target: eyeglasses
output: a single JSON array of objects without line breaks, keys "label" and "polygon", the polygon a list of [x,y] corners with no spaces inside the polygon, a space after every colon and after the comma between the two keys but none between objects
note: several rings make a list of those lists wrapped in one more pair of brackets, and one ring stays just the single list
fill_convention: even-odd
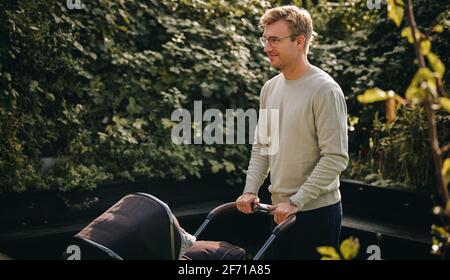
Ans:
[{"label": "eyeglasses", "polygon": [[262,46],[264,47],[268,44],[273,47],[280,41],[287,38],[295,36],[297,36],[298,35],[292,34],[287,36],[279,38],[277,37],[271,37],[267,39],[264,37],[260,37],[259,39]]}]

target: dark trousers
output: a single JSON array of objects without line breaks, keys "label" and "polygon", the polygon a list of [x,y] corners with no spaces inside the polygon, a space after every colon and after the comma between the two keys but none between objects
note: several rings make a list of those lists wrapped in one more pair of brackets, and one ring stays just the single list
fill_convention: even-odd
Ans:
[{"label": "dark trousers", "polygon": [[[321,258],[316,249],[319,246],[332,246],[339,249],[339,241],[342,218],[342,210],[341,201],[335,204],[314,210],[299,212],[296,215],[296,224],[279,235],[272,245],[272,259],[319,259]],[[275,227],[276,225],[273,221]]]}]

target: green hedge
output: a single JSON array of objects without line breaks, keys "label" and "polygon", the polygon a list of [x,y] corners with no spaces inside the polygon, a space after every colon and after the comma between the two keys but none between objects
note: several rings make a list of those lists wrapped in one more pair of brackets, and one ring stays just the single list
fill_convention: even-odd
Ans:
[{"label": "green hedge", "polygon": [[[258,34],[257,21],[269,4],[263,1],[137,1],[80,1],[86,6],[79,10],[68,10],[65,1],[17,1],[0,2],[0,81],[1,85],[0,106],[0,192],[49,189],[69,190],[74,189],[92,189],[100,182],[123,179],[172,177],[181,180],[190,175],[199,176],[205,172],[229,172],[231,178],[241,181],[248,161],[249,145],[173,145],[170,140],[171,124],[169,120],[173,110],[182,107],[191,109],[195,100],[203,100],[203,108],[217,108],[224,112],[225,108],[257,108],[260,87],[273,73],[269,69],[257,40]],[[40,158],[57,156],[59,162],[42,174]]]},{"label": "green hedge", "polygon": [[[242,183],[249,158],[249,145],[173,145],[170,140],[171,125],[170,117],[173,110],[182,107],[192,110],[194,100],[203,100],[203,108],[217,108],[223,112],[227,108],[257,108],[259,91],[265,81],[276,74],[266,61],[257,39],[260,35],[257,25],[260,16],[269,6],[290,3],[306,7],[311,13],[319,36],[311,48],[310,61],[331,74],[343,88],[351,117],[360,121],[350,135],[350,148],[353,154],[362,154],[361,160],[366,161],[374,151],[370,150],[369,139],[380,134],[372,123],[376,112],[382,104],[363,106],[356,101],[356,96],[373,85],[403,93],[415,71],[410,65],[414,54],[406,42],[387,19],[385,6],[382,10],[369,10],[364,1],[354,0],[341,1],[309,0],[285,1],[234,0],[226,1],[171,0],[81,1],[86,6],[79,10],[68,10],[65,1],[42,1],[9,0],[0,2],[0,193],[53,189],[63,191],[93,189],[98,183],[114,180],[145,178],[175,178],[179,180],[212,172],[226,172],[233,183]],[[436,16],[450,7],[441,1],[417,0],[414,5],[419,26],[431,27]],[[450,33],[447,27],[433,42],[433,48],[446,65],[450,65]],[[56,157],[58,162],[50,168],[42,169],[41,158]],[[414,162],[425,162],[428,158],[424,155]],[[408,128],[399,124],[396,131]],[[444,79],[448,85],[448,70]]]}]

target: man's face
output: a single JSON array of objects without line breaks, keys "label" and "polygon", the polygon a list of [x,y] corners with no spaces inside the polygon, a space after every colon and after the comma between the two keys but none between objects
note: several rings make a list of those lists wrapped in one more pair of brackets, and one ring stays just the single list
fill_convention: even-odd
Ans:
[{"label": "man's face", "polygon": [[[293,34],[285,20],[280,20],[266,26],[265,26],[264,30],[263,37],[269,40],[264,47],[264,51],[268,57],[272,66],[275,68],[282,70],[284,69],[293,63],[296,63],[298,56],[303,54],[303,50],[304,36],[296,36],[285,38],[285,37]],[[272,38],[284,38],[280,40],[270,40]],[[293,42],[291,38],[295,39]]]}]

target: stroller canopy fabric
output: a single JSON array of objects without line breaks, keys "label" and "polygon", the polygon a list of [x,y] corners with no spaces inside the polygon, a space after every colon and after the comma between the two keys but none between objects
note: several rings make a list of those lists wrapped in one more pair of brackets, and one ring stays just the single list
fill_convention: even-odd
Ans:
[{"label": "stroller canopy fabric", "polygon": [[161,260],[168,259],[177,259],[180,251],[181,241],[179,226],[169,208],[166,204],[155,197],[148,194],[138,193],[126,196],[97,218],[75,236],[88,242],[102,250],[109,251],[111,256],[120,259],[157,259]]}]

